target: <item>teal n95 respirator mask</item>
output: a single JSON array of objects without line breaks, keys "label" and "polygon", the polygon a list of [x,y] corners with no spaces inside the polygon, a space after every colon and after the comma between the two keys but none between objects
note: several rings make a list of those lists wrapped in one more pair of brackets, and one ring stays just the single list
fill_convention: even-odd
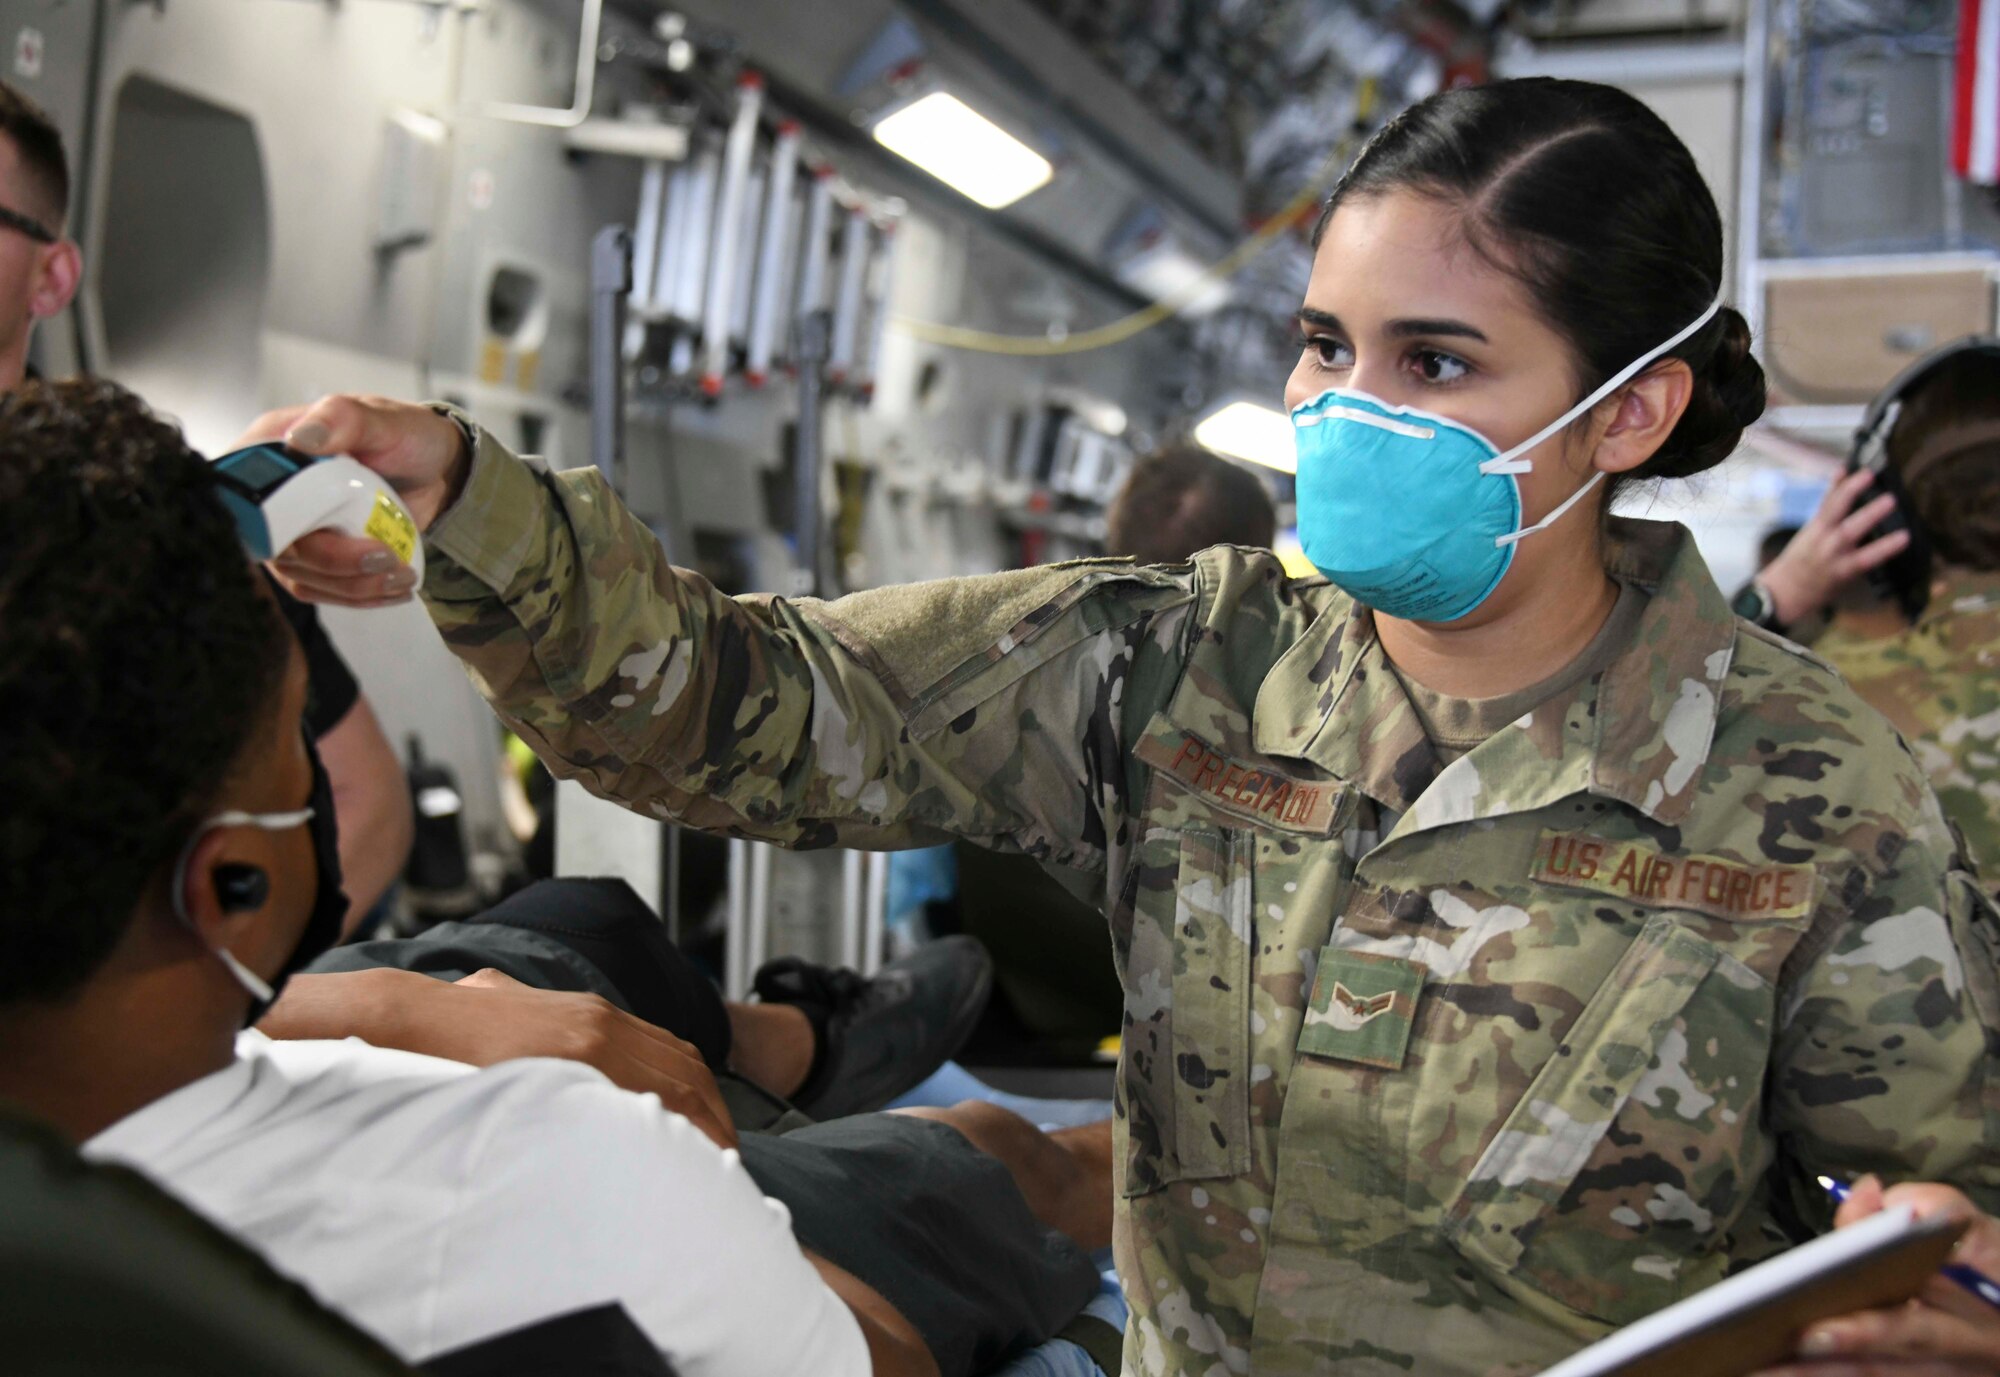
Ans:
[{"label": "teal n95 respirator mask", "polygon": [[1330,581],[1373,610],[1401,619],[1445,622],[1466,616],[1484,602],[1504,578],[1519,540],[1552,525],[1589,493],[1603,477],[1601,470],[1539,521],[1524,527],[1518,475],[1532,471],[1530,454],[1715,318],[1720,300],[1685,328],[1620,371],[1550,424],[1505,452],[1469,426],[1424,410],[1395,406],[1358,389],[1332,388],[1291,411],[1297,449],[1296,497],[1301,545],[1307,557]]}]

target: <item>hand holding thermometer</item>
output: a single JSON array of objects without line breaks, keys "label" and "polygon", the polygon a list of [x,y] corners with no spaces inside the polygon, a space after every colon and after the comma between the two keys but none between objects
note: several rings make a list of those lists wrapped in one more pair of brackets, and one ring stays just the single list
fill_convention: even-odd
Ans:
[{"label": "hand holding thermometer", "polygon": [[[1964,1264],[1949,1263],[1939,1269],[1941,1274],[1997,1310],[2000,1310],[2000,1284],[1976,1269]],[[1825,1175],[1816,1177],[1818,1183],[1837,1204],[1844,1203],[1850,1195],[1848,1186]]]},{"label": "hand holding thermometer", "polygon": [[274,442],[233,451],[214,460],[212,466],[224,503],[233,515],[247,551],[260,561],[274,558],[308,532],[332,528],[350,535],[381,541],[412,569],[420,587],[425,569],[422,544],[415,521],[382,477],[349,457],[316,458]]}]

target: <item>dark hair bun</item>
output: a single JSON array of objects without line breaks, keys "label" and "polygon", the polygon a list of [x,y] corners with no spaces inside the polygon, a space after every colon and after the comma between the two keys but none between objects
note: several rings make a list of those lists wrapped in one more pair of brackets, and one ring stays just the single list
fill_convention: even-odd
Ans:
[{"label": "dark hair bun", "polygon": [[1693,371],[1693,388],[1686,410],[1658,452],[1633,475],[1643,479],[1687,478],[1716,466],[1734,450],[1744,429],[1762,416],[1766,403],[1765,373],[1751,351],[1751,335],[1746,319],[1736,310],[1725,305],[1704,334],[1714,339],[1705,359],[1697,353],[1688,359]]},{"label": "dark hair bun", "polygon": [[[1573,350],[1581,395],[1649,353],[1701,315],[1725,281],[1721,219],[1712,194],[1686,146],[1654,110],[1627,91],[1595,83],[1531,76],[1439,92],[1404,111],[1378,133],[1335,187],[1319,226],[1322,233],[1343,200],[1407,189],[1439,199],[1459,212],[1461,233],[1487,263],[1516,277]],[[1720,463],[1765,405],[1764,374],[1751,353],[1748,326],[1736,311],[1725,308],[1673,352],[1695,375],[1691,402],[1660,451],[1628,478],[1687,477]]]}]

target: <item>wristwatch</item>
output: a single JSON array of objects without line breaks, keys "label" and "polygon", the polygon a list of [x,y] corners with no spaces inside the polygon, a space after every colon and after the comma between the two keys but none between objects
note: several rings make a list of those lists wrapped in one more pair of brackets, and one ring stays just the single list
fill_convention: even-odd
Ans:
[{"label": "wristwatch", "polygon": [[1777,617],[1775,603],[1770,593],[1759,580],[1753,579],[1736,594],[1731,603],[1731,609],[1738,616],[1758,627],[1779,634],[1784,634],[1785,626]]}]

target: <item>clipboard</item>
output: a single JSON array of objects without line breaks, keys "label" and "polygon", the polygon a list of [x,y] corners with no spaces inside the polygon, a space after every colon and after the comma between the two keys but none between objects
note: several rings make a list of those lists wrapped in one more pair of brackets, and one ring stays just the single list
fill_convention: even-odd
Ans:
[{"label": "clipboard", "polygon": [[1965,1226],[1963,1220],[1919,1219],[1911,1208],[1891,1208],[1784,1253],[1622,1329],[1543,1372],[1542,1377],[1742,1377],[1789,1359],[1800,1331],[1819,1320],[1900,1303],[1917,1296],[1948,1259]]}]

